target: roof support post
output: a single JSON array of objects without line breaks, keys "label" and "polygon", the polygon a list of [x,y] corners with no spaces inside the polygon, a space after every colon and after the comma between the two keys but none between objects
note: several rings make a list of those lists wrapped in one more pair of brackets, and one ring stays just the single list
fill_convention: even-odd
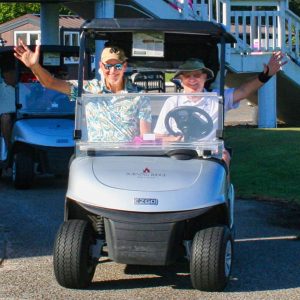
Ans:
[{"label": "roof support post", "polygon": [[42,2],[41,5],[41,11],[40,9],[41,17],[41,44],[46,45],[59,45],[59,4]]},{"label": "roof support post", "polygon": [[277,101],[276,76],[275,74],[271,79],[258,90],[258,127],[261,128],[276,128],[277,126],[277,112],[276,105]]},{"label": "roof support post", "polygon": [[[115,0],[99,0],[95,2],[95,17],[98,18],[114,18],[115,2]],[[95,58],[95,74],[96,78],[100,79],[100,75],[98,72],[98,67],[99,69],[98,63],[100,59],[100,55],[104,47],[104,41],[96,41],[96,45]]]},{"label": "roof support post", "polygon": [[288,2],[285,0],[279,0],[279,4],[277,6],[277,11],[280,11],[280,15],[278,18],[278,40],[281,51],[285,52],[286,48],[285,50],[286,41],[285,43],[286,36],[285,27],[285,12],[287,8],[286,3]]}]

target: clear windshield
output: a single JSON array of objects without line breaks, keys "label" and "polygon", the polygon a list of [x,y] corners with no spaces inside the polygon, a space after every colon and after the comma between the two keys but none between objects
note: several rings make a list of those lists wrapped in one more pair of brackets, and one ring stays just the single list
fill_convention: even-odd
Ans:
[{"label": "clear windshield", "polygon": [[32,83],[19,83],[19,99],[18,99],[20,106],[19,113],[24,114],[36,114],[41,115],[45,114],[50,115],[54,114],[65,115],[74,114],[75,110],[75,103],[70,101],[68,96],[59,92],[45,88],[39,83],[36,82]]},{"label": "clear windshield", "polygon": [[98,155],[118,153],[118,155],[134,153],[134,155],[149,153],[155,155],[155,153],[160,155],[171,150],[182,149],[189,149],[196,150],[199,156],[208,153],[213,156],[221,157],[223,149],[223,142],[219,137],[223,127],[223,105],[222,98],[215,93],[183,94],[160,93],[154,94],[144,93],[128,94],[116,94],[94,95],[85,94],[77,100],[76,115],[76,128],[82,137],[76,142],[77,155]]}]

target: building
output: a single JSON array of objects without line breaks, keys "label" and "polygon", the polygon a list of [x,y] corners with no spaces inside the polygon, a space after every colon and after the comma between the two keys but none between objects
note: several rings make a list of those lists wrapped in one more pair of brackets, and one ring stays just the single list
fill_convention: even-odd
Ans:
[{"label": "building", "polygon": [[[37,43],[36,42],[41,40],[41,36],[40,15],[36,14],[26,14],[17,18],[4,23],[0,25],[0,37],[5,40],[7,46],[12,46],[17,44],[18,37],[20,38],[27,44],[33,45]],[[61,45],[79,46],[79,29],[85,20],[80,17],[72,15],[60,15],[59,18],[59,40]]]}]

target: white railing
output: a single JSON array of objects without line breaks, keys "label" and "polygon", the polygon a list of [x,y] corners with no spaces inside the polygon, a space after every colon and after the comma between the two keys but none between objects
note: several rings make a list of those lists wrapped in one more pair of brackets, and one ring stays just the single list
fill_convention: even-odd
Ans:
[{"label": "white railing", "polygon": [[288,0],[276,0],[272,1],[258,0],[250,0],[246,1],[238,0],[167,0],[185,19],[204,20],[213,21],[223,23],[226,27],[236,38],[237,42],[232,50],[234,52],[270,52],[280,49],[286,53],[296,62],[300,65],[300,50],[299,41],[300,17],[294,14],[288,7]]}]

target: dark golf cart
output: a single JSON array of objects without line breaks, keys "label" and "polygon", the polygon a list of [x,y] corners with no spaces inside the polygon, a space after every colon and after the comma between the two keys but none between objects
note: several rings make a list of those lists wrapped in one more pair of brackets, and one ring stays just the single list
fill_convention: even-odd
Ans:
[{"label": "dark golf cart", "polygon": [[[82,93],[77,99],[75,128],[76,146],[76,155],[70,166],[69,181],[65,204],[65,220],[58,231],[54,247],[54,273],[59,284],[68,288],[85,288],[91,283],[98,261],[104,256],[118,263],[138,265],[169,265],[185,258],[189,263],[192,286],[198,290],[221,291],[226,287],[231,272],[233,252],[234,212],[234,189],[229,180],[227,167],[221,157],[224,149],[223,132],[223,98],[216,93],[207,92],[190,94],[152,93],[87,95]],[[235,39],[219,24],[207,22],[143,19],[95,19],[84,24],[82,28],[80,59],[84,57],[85,46],[89,38],[105,40],[108,44],[121,46],[129,58],[128,62],[129,68],[138,72],[153,71],[174,72],[182,62],[189,58],[202,58],[207,66],[214,71],[215,76],[220,72],[220,95],[224,92],[225,43],[234,43]],[[178,106],[166,116],[165,125],[171,135],[176,134],[170,124],[175,122],[185,141],[165,141],[153,133],[122,140],[107,140],[94,128],[101,128],[101,123],[89,121],[90,115],[96,115],[92,108],[96,106],[100,113],[110,118],[107,113],[110,104],[126,99],[134,101],[138,96],[151,103],[153,123],[160,112],[163,104],[171,98],[191,97],[197,101],[206,98],[209,107],[214,106],[214,115],[202,108],[187,106]],[[82,87],[84,65],[80,64],[79,87]],[[108,120],[113,123],[115,116]]]},{"label": "dark golf cart", "polygon": [[[15,110],[11,141],[12,147],[8,150],[2,138],[1,143],[2,155],[0,163],[0,168],[2,169],[11,167],[13,182],[16,188],[25,189],[30,187],[33,183],[35,175],[49,174],[66,176],[68,173],[68,164],[70,157],[74,151],[74,142],[73,137],[74,125],[75,103],[70,101],[68,96],[58,92],[43,87],[34,76],[34,74],[13,56],[13,47],[0,47],[0,57],[2,62],[9,60],[14,64],[16,72],[15,99]],[[78,74],[78,67],[79,47],[63,46],[47,46],[41,46],[40,64],[55,76],[64,79],[76,79]]]}]

